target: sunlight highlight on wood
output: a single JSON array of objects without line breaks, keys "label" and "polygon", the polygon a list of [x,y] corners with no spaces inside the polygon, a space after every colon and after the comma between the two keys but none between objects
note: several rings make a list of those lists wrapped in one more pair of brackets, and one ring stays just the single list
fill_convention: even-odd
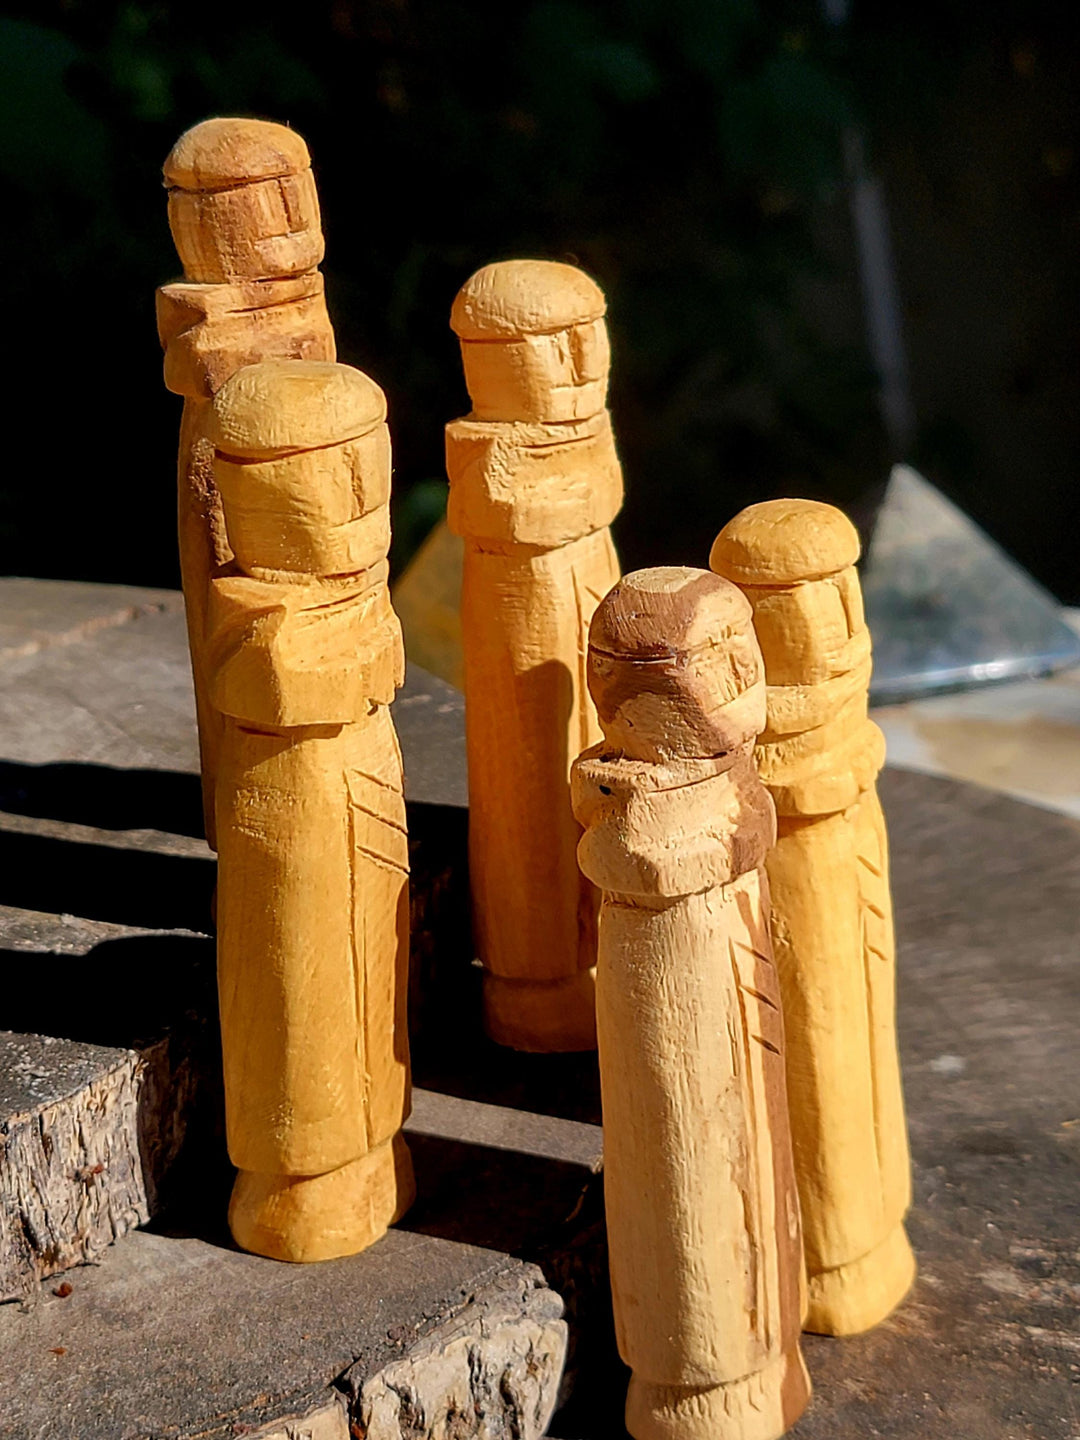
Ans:
[{"label": "sunlight highlight on wood", "polygon": [[212,405],[210,436],[216,447],[215,476],[233,561],[210,584],[206,660],[209,696],[222,721],[216,796],[219,849],[218,965],[229,1153],[239,1172],[229,1213],[233,1235],[243,1248],[280,1259],[313,1260],[357,1252],[376,1240],[413,1200],[410,1158],[400,1133],[410,1095],[406,1004],[409,948],[408,859],[401,758],[388,705],[404,677],[404,649],[388,592],[390,449],[382,390],[359,371],[329,363],[274,360],[241,369],[219,390]]},{"label": "sunlight highlight on wood", "polygon": [[584,675],[588,627],[595,608],[620,573],[608,527],[622,501],[622,479],[605,402],[609,362],[604,296],[592,280],[574,267],[545,261],[511,261],[484,267],[467,282],[454,302],[451,323],[459,338],[473,412],[447,426],[448,524],[465,542],[461,611],[470,800],[470,858],[476,946],[484,968],[485,1025],[494,1040],[525,1051],[571,1051],[595,1046],[594,981],[596,893],[579,872],[574,853],[580,833],[570,808],[570,762],[600,736]]},{"label": "sunlight highlight on wood", "polygon": [[197,124],[177,141],[164,166],[171,230],[184,270],[184,281],[162,286],[157,293],[158,332],[165,351],[166,388],[184,397],[178,460],[178,520],[181,568],[196,696],[207,838],[215,846],[213,785],[220,739],[218,720],[208,700],[204,650],[207,589],[211,576],[232,559],[213,476],[212,446],[206,436],[210,399],[238,368],[272,357],[334,361],[335,345],[318,268],[324,247],[310,158],[303,139],[285,126],[259,120],[219,118]]},{"label": "sunlight highlight on wood", "polygon": [[712,549],[711,567],[738,585],[752,604],[768,682],[768,721],[756,751],[758,768],[776,803],[779,834],[767,863],[773,903],[773,937],[788,1029],[788,1090],[809,1280],[808,1330],[847,1335],[870,1328],[895,1308],[913,1283],[916,1264],[903,1227],[912,1192],[895,1023],[895,951],[885,825],[875,786],[884,758],[884,737],[866,713],[872,654],[855,564],[859,551],[858,533],[839,509],[815,502],[788,499],[751,506],[723,528]]}]

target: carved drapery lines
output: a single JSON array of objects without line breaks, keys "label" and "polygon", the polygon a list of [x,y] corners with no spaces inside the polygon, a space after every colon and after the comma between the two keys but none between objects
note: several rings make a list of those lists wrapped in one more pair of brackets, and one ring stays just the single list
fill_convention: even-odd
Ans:
[{"label": "carved drapery lines", "polygon": [[410,1107],[406,1004],[408,959],[408,858],[401,758],[388,706],[405,673],[401,634],[386,587],[390,454],[382,390],[360,372],[333,363],[284,360],[247,366],[223,385],[212,405],[215,474],[234,560],[211,579],[206,650],[210,699],[222,718],[216,797],[219,844],[218,960],[229,1152],[239,1170],[229,1215],[239,1244],[275,1258],[310,1260],[355,1252],[376,1240],[412,1201],[413,1172],[400,1129]]},{"label": "carved drapery lines", "polygon": [[659,1440],[675,1433],[692,1440],[775,1440],[797,1420],[810,1394],[799,1346],[802,1312],[801,1242],[784,1081],[784,1030],[770,948],[764,858],[776,832],[773,807],[754,770],[750,749],[765,720],[764,676],[746,602],[734,587],[701,570],[661,569],[630,574],[611,591],[595,613],[590,636],[589,680],[605,739],[577,759],[573,775],[575,811],[585,830],[579,849],[581,867],[602,891],[597,972],[597,1011],[605,1138],[605,1190],[613,1297],[620,1353],[632,1371],[625,1419],[636,1440]]}]

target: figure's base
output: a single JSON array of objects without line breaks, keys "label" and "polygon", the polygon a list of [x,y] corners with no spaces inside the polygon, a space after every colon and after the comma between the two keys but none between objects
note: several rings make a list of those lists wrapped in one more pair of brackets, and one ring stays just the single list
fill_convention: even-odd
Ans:
[{"label": "figure's base", "polygon": [[486,1033],[496,1043],[520,1051],[538,1053],[560,1053],[595,1050],[597,1045],[595,1011],[595,970],[591,968],[551,981],[512,979],[485,972],[483,984],[483,1014]]},{"label": "figure's base", "polygon": [[733,1381],[707,1388],[656,1385],[631,1377],[625,1412],[626,1426],[635,1440],[777,1440],[798,1421],[809,1401],[812,1385],[798,1346],[762,1370]]},{"label": "figure's base", "polygon": [[911,1288],[916,1274],[916,1261],[902,1223],[894,1229],[879,1245],[858,1260],[832,1270],[810,1275],[808,1279],[809,1308],[803,1329],[816,1333],[837,1336],[854,1335],[870,1329],[888,1316],[900,1303]]},{"label": "figure's base", "polygon": [[416,1196],[410,1153],[400,1134],[354,1161],[321,1176],[288,1176],[239,1170],[229,1206],[229,1227],[238,1245],[247,1251],[282,1261],[309,1262],[357,1254],[373,1244],[406,1212]]}]

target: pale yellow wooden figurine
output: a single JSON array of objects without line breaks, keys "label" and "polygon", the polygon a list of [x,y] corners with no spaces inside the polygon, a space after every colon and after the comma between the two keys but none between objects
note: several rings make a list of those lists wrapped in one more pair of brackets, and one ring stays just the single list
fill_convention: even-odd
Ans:
[{"label": "pale yellow wooden figurine", "polygon": [[579,850],[582,869],[604,891],[599,924],[597,1010],[603,1106],[606,1209],[613,1299],[620,1354],[632,1370],[625,1423],[637,1440],[774,1440],[799,1419],[810,1394],[801,1352],[802,1254],[784,1080],[784,1026],[768,931],[768,886],[762,866],[776,832],[773,808],[752,764],[752,744],[765,719],[764,676],[747,603],[735,587],[702,570],[667,568],[636,572],[619,583],[593,617],[589,651],[589,681],[606,739],[575,762],[574,810],[586,829]]},{"label": "pale yellow wooden figurine", "polygon": [[488,1034],[503,1044],[530,1051],[578,1051],[595,1046],[594,956],[597,896],[578,871],[575,855],[579,832],[570,808],[570,762],[600,735],[584,674],[589,621],[619,572],[608,526],[621,506],[622,480],[605,403],[609,360],[603,294],[592,280],[574,267],[546,261],[511,261],[484,267],[467,282],[454,301],[451,323],[459,338],[473,412],[446,427],[450,528],[465,539],[461,608],[470,804],[470,858],[476,943],[484,971],[484,1013]]},{"label": "pale yellow wooden figurine", "polygon": [[304,140],[284,126],[258,120],[218,118],[198,124],[181,137],[164,164],[171,228],[186,279],[160,288],[157,297],[158,329],[165,352],[165,386],[184,397],[178,464],[178,512],[180,555],[199,727],[207,837],[213,846],[213,778],[216,767],[219,723],[207,696],[203,650],[208,580],[231,556],[213,476],[212,448],[206,434],[210,401],[217,389],[240,367],[268,358],[335,359],[334,337],[326,309],[319,265],[324,247],[310,158]]},{"label": "pale yellow wooden figurine", "polygon": [[219,849],[218,966],[229,1154],[239,1170],[229,1215],[233,1236],[246,1249],[279,1259],[314,1260],[355,1252],[375,1241],[412,1201],[412,1164],[400,1133],[410,1098],[406,1005],[409,928],[406,837],[401,758],[388,705],[405,671],[400,631],[388,593],[390,453],[384,396],[376,384],[354,369],[329,363],[278,360],[243,368],[221,387],[213,402],[210,432],[216,448],[215,475],[234,562],[210,582],[206,658],[209,696],[223,720],[216,797]]},{"label": "pale yellow wooden figurine", "polygon": [[723,528],[712,549],[712,568],[740,586],[752,605],[768,683],[768,722],[756,752],[759,771],[777,806],[779,836],[767,863],[773,903],[773,935],[788,1028],[788,1090],[809,1277],[809,1330],[846,1335],[868,1329],[894,1309],[912,1284],[916,1264],[903,1225],[912,1190],[895,1025],[895,952],[884,821],[874,784],[884,758],[884,738],[866,714],[871,655],[857,574],[858,535],[846,516],[831,506],[801,499],[752,505]]}]

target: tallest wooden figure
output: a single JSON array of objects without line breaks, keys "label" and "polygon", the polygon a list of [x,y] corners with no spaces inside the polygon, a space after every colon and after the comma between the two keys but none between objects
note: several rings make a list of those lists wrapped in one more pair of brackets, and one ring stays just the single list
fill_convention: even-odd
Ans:
[{"label": "tallest wooden figure", "polygon": [[220,718],[208,700],[205,649],[207,596],[211,577],[233,558],[213,475],[213,449],[207,434],[212,399],[224,383],[242,366],[270,359],[335,360],[335,342],[325,304],[320,264],[324,248],[318,201],[307,146],[300,136],[282,125],[250,119],[217,118],[200,123],[180,137],[164,164],[171,232],[185,273],[183,281],[161,287],[157,296],[158,331],[165,350],[166,388],[185,397],[178,459],[178,521],[180,557],[197,710],[207,839],[216,849],[214,787],[220,744]]},{"label": "tallest wooden figure", "polygon": [[484,1015],[489,1035],[522,1051],[573,1051],[595,1046],[594,969],[598,896],[578,870],[575,851],[580,832],[570,808],[569,772],[572,761],[601,734],[585,682],[587,638],[592,614],[620,573],[608,527],[622,504],[622,480],[605,403],[609,356],[603,294],[589,277],[571,266],[545,261],[511,261],[484,267],[467,282],[455,300],[450,321],[459,338],[473,413],[447,426],[448,525],[465,540],[462,608],[470,810],[470,859],[477,949],[484,968]]}]

